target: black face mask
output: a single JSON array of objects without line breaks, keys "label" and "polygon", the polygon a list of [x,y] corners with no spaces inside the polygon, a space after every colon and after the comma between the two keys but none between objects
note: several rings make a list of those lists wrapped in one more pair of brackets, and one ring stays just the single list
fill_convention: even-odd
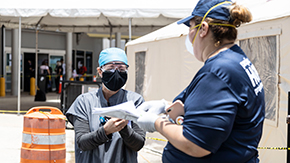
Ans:
[{"label": "black face mask", "polygon": [[107,88],[112,91],[116,91],[120,89],[120,88],[124,86],[127,80],[127,72],[120,72],[117,70],[113,71],[115,72],[108,71],[104,71],[102,74],[102,81],[106,87]]}]

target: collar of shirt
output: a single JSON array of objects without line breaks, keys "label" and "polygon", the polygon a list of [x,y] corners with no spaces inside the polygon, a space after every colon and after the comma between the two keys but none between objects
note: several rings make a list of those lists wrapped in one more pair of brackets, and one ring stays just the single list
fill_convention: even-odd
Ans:
[{"label": "collar of shirt", "polygon": [[[121,89],[117,92],[117,93],[113,95],[109,98],[109,102],[110,106],[112,106],[125,102],[126,100],[127,102],[125,93],[126,91],[122,89]],[[98,90],[97,94],[99,95],[102,108],[103,107],[108,107],[108,103],[103,94],[102,87],[102,85]]]}]

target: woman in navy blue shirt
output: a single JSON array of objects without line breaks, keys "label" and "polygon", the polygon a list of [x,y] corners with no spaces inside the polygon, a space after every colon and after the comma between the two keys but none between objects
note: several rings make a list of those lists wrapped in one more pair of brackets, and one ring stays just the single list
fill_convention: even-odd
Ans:
[{"label": "woman in navy blue shirt", "polygon": [[245,7],[234,4],[230,1],[218,0],[200,0],[193,11],[191,16],[177,22],[189,26],[188,40],[192,43],[193,48],[192,52],[199,61],[204,62],[204,66],[200,69],[191,82],[173,101],[180,100],[184,103],[184,120],[183,125],[173,124],[165,118],[161,118],[157,114],[164,111],[165,105],[161,100],[157,106],[150,101],[144,103],[138,108],[144,110],[150,110],[143,114],[138,120],[139,126],[145,130],[150,132],[157,131],[168,139],[168,143],[163,152],[163,162],[196,162],[200,163],[209,162],[215,162],[230,163],[234,162],[249,163],[259,162],[257,147],[261,137],[263,124],[265,113],[265,106],[263,85],[255,67],[238,45],[233,44],[237,37],[237,28],[243,23],[250,22],[252,18],[251,14]]}]

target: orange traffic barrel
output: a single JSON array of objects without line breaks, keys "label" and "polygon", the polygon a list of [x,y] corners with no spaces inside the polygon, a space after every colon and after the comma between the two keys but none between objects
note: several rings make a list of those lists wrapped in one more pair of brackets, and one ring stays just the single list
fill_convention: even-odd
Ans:
[{"label": "orange traffic barrel", "polygon": [[65,117],[61,111],[57,108],[53,107],[48,107],[45,106],[41,107],[35,107],[30,109],[24,116],[23,132],[21,152],[21,159],[20,163],[65,163],[66,154],[65,141]]}]

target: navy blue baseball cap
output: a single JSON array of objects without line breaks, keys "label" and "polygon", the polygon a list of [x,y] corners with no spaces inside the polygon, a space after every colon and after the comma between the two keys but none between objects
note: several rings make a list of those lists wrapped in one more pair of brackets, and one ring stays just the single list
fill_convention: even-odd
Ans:
[{"label": "navy blue baseball cap", "polygon": [[[182,23],[190,27],[190,20],[196,16],[203,17],[211,8],[213,9],[207,14],[209,15],[205,16],[213,19],[217,19],[227,21],[231,22],[230,21],[230,15],[228,7],[229,6],[233,3],[232,2],[231,0],[199,0],[192,13],[190,16],[183,19],[177,22],[177,24],[182,24]],[[215,7],[213,8],[211,7]]]}]

